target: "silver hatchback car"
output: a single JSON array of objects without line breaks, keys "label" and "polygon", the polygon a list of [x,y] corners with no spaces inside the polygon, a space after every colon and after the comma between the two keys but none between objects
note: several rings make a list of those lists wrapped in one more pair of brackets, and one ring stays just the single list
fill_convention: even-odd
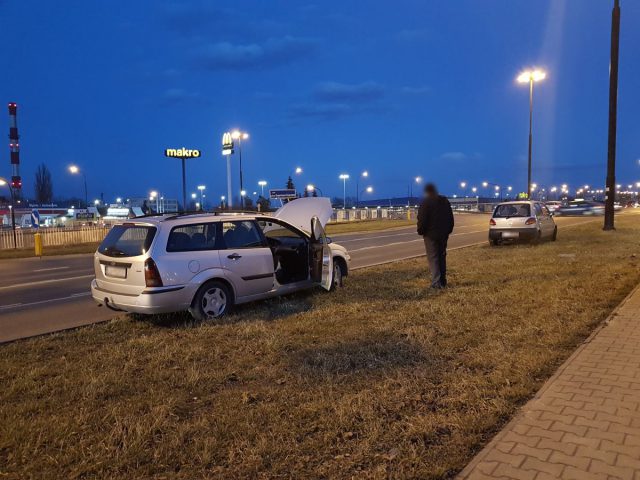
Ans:
[{"label": "silver hatchback car", "polygon": [[341,285],[348,272],[350,257],[344,247],[333,243],[325,236],[324,225],[331,214],[331,205],[326,198],[302,198],[287,204],[272,217],[268,216],[239,214],[196,214],[143,217],[113,226],[94,256],[95,277],[91,285],[92,296],[98,304],[116,310],[146,314],[175,312],[188,310],[195,319],[204,320],[224,316],[233,305],[285,294],[319,285],[328,290]]},{"label": "silver hatchback car", "polygon": [[536,242],[547,238],[555,241],[557,237],[557,227],[551,213],[543,203],[535,201],[514,201],[501,203],[496,206],[490,219],[489,240],[491,245],[497,245],[507,240],[525,240]]}]

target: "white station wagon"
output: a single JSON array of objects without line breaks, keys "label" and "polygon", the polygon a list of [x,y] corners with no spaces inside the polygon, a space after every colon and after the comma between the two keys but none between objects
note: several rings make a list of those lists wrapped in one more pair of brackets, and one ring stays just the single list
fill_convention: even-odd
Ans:
[{"label": "white station wagon", "polygon": [[95,277],[91,285],[92,296],[98,304],[116,310],[146,314],[189,311],[196,320],[205,320],[224,316],[233,305],[286,294],[320,285],[327,290],[340,286],[348,272],[350,257],[344,247],[332,243],[325,235],[324,226],[333,212],[328,198],[301,198],[287,204],[277,211],[273,217],[253,214],[182,214],[142,217],[116,225],[112,228],[94,255]]}]

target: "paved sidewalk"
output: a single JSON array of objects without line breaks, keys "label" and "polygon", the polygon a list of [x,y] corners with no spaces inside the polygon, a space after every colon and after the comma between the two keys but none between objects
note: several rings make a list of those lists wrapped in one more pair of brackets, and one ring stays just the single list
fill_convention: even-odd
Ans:
[{"label": "paved sidewalk", "polygon": [[640,287],[637,287],[612,314],[603,327],[598,330],[575,352],[522,410],[472,461],[460,475],[459,479],[479,480],[484,479],[522,479],[533,480],[556,479],[611,479],[640,480]]}]

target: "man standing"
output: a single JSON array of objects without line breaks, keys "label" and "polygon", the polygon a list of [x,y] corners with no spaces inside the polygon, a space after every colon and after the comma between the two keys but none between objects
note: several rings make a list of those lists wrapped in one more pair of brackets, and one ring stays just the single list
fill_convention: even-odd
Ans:
[{"label": "man standing", "polygon": [[446,253],[448,238],[453,230],[454,224],[453,212],[449,202],[445,196],[439,195],[436,186],[429,182],[424,189],[425,196],[419,208],[417,223],[417,233],[423,236],[429,268],[431,273],[431,289],[443,289],[447,285],[446,272]]}]

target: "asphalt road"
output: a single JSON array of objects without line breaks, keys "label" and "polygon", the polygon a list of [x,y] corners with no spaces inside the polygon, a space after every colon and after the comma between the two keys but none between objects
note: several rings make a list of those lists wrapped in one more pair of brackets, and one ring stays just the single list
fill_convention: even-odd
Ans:
[{"label": "asphalt road", "polygon": [[[92,255],[73,255],[66,256],[8,260],[0,260],[0,343],[108,320],[119,314],[96,305],[90,297],[89,286],[93,274]],[[414,226],[383,231],[332,235],[333,241],[347,247],[352,257],[352,269],[360,268],[424,255],[424,245],[421,237],[417,236]],[[456,216],[456,226],[449,240],[449,250],[486,242],[489,216],[484,215],[462,214]],[[568,217],[556,219],[560,230],[569,226],[592,221],[602,221],[602,217]]]}]

